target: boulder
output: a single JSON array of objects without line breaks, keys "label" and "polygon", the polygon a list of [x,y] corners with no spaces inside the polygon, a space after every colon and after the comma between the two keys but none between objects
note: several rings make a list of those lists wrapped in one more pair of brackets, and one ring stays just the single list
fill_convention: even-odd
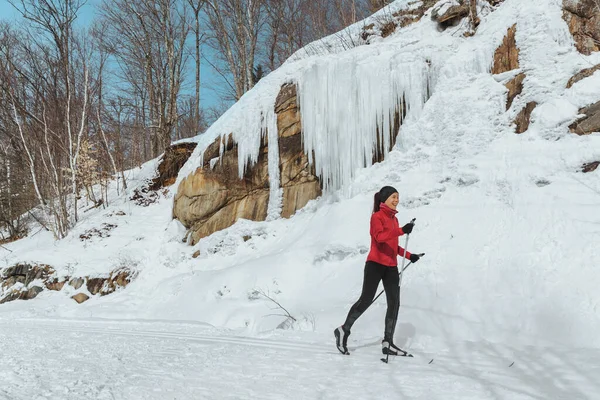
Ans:
[{"label": "boulder", "polygon": [[579,114],[585,115],[586,116],[570,125],[570,131],[579,135],[585,135],[596,132],[600,132],[600,102],[598,102],[586,107],[579,110]]},{"label": "boulder", "polygon": [[43,288],[38,286],[33,286],[27,290],[22,292],[19,298],[23,300],[30,300],[34,298],[40,293],[43,291]]},{"label": "boulder", "polygon": [[45,282],[45,285],[48,290],[57,291],[61,291],[64,286],[67,281],[68,280],[59,281],[56,279],[52,279],[54,280],[49,280]]},{"label": "boulder", "polygon": [[69,281],[69,285],[73,287],[76,290],[78,290],[83,284],[85,282],[83,278],[77,277],[78,278],[74,278]]},{"label": "boulder", "polygon": [[103,288],[106,281],[106,278],[88,278],[87,281],[86,285],[88,292],[94,295],[99,294],[102,289]]},{"label": "boulder", "polygon": [[78,293],[70,297],[73,299],[79,304],[80,304],[88,300],[89,298],[90,297],[83,293]]}]

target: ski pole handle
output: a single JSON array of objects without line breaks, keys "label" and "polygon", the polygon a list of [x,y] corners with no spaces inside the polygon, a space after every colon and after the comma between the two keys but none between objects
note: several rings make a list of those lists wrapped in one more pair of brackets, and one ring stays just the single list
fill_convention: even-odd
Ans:
[{"label": "ski pole handle", "polygon": [[[404,267],[403,267],[399,273],[402,274],[412,263],[412,261],[411,261]],[[426,253],[424,253],[416,254],[420,257],[423,257],[425,254]]]}]

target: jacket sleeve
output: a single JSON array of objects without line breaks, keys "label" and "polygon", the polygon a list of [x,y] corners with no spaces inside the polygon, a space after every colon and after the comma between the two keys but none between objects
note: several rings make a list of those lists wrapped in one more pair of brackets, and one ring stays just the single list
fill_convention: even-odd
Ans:
[{"label": "jacket sleeve", "polygon": [[382,222],[374,213],[371,218],[370,227],[370,232],[371,236],[375,241],[379,243],[383,243],[389,240],[404,234],[401,228],[395,228],[391,230],[385,230]]},{"label": "jacket sleeve", "polygon": [[398,246],[398,255],[407,259],[410,259],[411,253],[407,251],[403,248],[400,246]]}]

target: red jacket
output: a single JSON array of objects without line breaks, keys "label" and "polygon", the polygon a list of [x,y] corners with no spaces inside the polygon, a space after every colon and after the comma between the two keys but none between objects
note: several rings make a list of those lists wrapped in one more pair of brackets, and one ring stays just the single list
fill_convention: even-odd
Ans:
[{"label": "red jacket", "polygon": [[411,253],[398,246],[398,237],[405,234],[400,227],[395,215],[397,211],[390,208],[382,203],[379,211],[372,214],[370,224],[371,247],[366,261],[373,261],[386,266],[394,267],[398,265],[397,260],[398,255],[403,256],[409,260]]}]

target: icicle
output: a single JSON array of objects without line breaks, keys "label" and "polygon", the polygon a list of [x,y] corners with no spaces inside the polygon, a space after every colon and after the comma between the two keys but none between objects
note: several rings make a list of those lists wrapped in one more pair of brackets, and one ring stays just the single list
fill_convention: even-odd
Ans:
[{"label": "icicle", "polygon": [[280,171],[279,167],[280,161],[279,146],[278,139],[279,139],[277,123],[277,118],[273,106],[265,113],[264,123],[266,127],[266,134],[268,141],[268,169],[270,190],[268,207],[267,212],[267,221],[276,219],[281,216],[283,191],[280,185]]}]

